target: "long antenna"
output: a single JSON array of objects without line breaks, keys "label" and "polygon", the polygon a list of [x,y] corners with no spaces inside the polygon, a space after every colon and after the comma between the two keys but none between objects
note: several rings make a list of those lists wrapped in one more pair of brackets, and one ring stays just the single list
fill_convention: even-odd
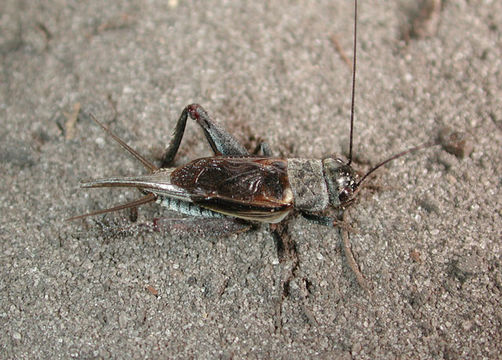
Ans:
[{"label": "long antenna", "polygon": [[389,162],[410,153],[423,149],[431,147],[436,145],[440,145],[441,144],[437,141],[431,141],[426,143],[425,143],[406,150],[396,154],[385,160],[381,162],[368,171],[361,179],[357,184],[356,188],[357,187],[366,179],[367,179],[370,174],[371,174],[379,168],[383,166]]},{"label": "long antenna", "polygon": [[352,77],[352,87],[351,104],[350,127],[350,134],[349,155],[349,159],[347,165],[350,165],[352,161],[353,141],[353,129],[354,119],[355,97],[356,71],[356,65],[357,31],[357,0],[354,0],[354,28],[353,51],[353,64],[352,68],[353,72]]}]

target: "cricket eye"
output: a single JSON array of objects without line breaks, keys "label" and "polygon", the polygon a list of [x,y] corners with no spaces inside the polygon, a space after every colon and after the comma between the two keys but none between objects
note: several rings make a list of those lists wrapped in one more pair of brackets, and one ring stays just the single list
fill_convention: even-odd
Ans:
[{"label": "cricket eye", "polygon": [[352,197],[353,193],[353,191],[351,187],[347,186],[348,187],[344,187],[342,191],[339,194],[339,199],[341,204],[342,204],[348,201]]}]

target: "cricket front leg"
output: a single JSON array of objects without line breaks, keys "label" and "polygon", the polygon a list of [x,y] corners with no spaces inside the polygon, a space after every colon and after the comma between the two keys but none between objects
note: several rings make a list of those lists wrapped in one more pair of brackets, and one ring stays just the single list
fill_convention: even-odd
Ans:
[{"label": "cricket front leg", "polygon": [[162,158],[161,167],[167,167],[171,165],[178,150],[184,133],[188,116],[199,124],[203,129],[205,136],[211,147],[215,155],[234,156],[249,156],[249,153],[241,143],[237,140],[221,126],[214,122],[209,116],[202,106],[197,104],[192,104],[185,107],[178,121],[170,142]]}]

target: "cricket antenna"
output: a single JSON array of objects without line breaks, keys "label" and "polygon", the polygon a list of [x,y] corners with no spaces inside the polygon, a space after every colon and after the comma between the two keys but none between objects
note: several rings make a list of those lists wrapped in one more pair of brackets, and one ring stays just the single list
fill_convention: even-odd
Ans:
[{"label": "cricket antenna", "polygon": [[368,178],[368,176],[378,169],[391,161],[408,154],[411,153],[427,148],[437,145],[440,145],[439,141],[431,141],[411,148],[396,154],[385,160],[381,162],[368,171],[359,181],[356,186],[357,189],[361,183]]},{"label": "cricket antenna", "polygon": [[347,165],[350,165],[352,161],[353,141],[353,129],[354,119],[355,97],[356,71],[356,65],[357,31],[357,0],[354,0],[354,24],[353,55],[352,78],[351,106],[350,125],[350,134],[349,153],[349,157]]}]

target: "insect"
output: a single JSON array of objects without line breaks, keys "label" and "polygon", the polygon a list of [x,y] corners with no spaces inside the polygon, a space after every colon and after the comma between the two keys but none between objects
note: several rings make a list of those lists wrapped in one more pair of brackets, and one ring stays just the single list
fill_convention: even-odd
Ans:
[{"label": "insect", "polygon": [[[187,105],[182,112],[169,144],[162,158],[161,166],[157,167],[130,147],[93,116],[94,120],[115,140],[149,170],[150,174],[120,178],[109,178],[93,180],[82,184],[83,188],[114,187],[131,187],[139,189],[145,196],[137,200],[111,208],[74,217],[70,220],[138,206],[155,201],[167,208],[187,216],[205,219],[239,219],[249,222],[279,223],[294,209],[309,219],[327,225],[336,223],[336,219],[323,214],[330,208],[342,210],[352,203],[362,183],[377,169],[395,159],[409,153],[436,144],[432,142],[409,149],[384,160],[360,177],[352,167],[356,61],[357,15],[357,1],[355,1],[354,39],[349,154],[347,163],[338,158],[328,157],[323,159],[279,158],[272,157],[266,147],[262,147],[263,155],[252,154],[222,127],[211,119],[206,111],[198,104]],[[200,158],[178,167],[171,167],[180,145],[188,118],[192,118],[201,128],[215,156]]]}]

